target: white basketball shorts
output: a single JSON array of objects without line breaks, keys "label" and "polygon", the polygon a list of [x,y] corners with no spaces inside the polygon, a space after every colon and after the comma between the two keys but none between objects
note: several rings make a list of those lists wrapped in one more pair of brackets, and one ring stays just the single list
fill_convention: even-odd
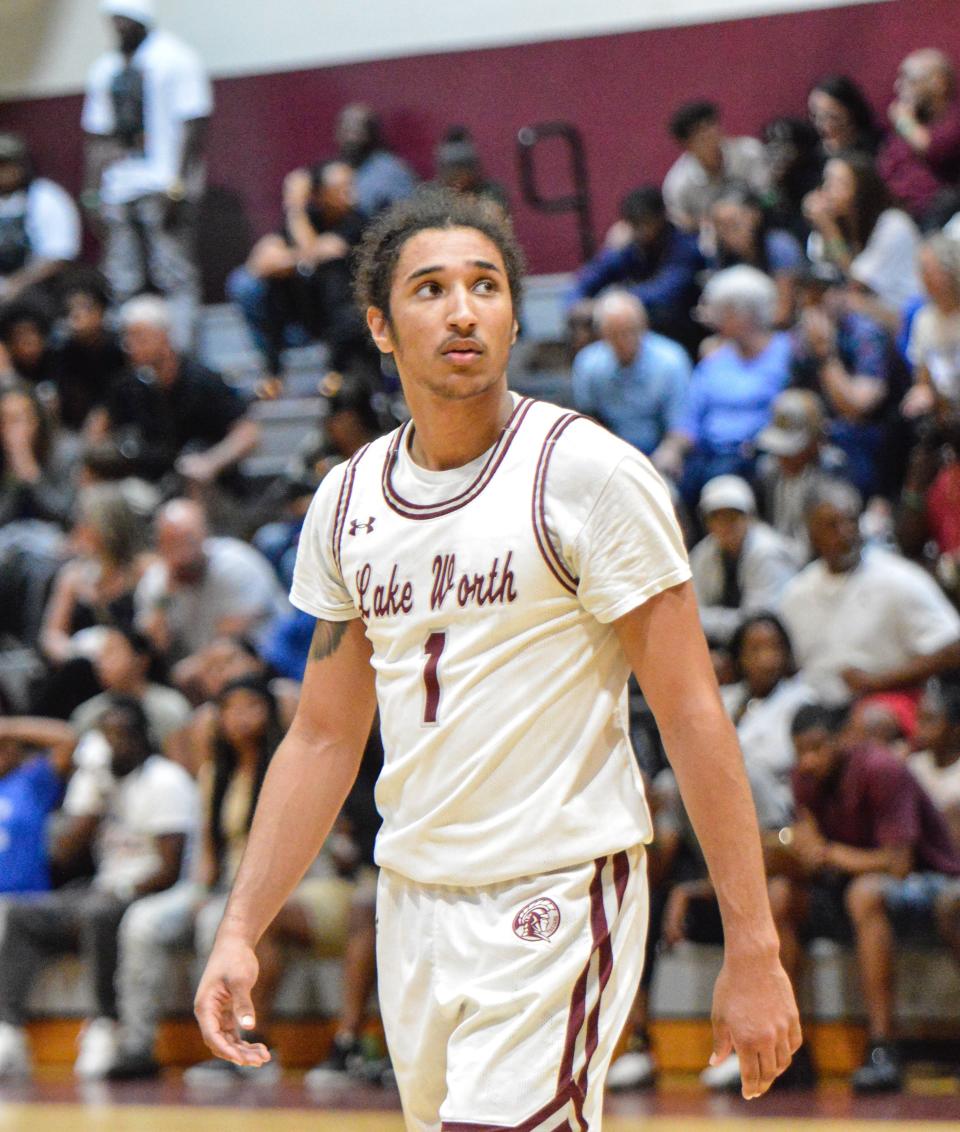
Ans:
[{"label": "white basketball shorts", "polygon": [[614,1047],[628,1017],[642,970],[648,908],[645,853],[641,845],[595,861],[484,888],[419,885],[385,869],[380,872],[378,899],[378,961],[380,1006],[408,1130],[421,1132],[600,1132],[604,1083]]}]

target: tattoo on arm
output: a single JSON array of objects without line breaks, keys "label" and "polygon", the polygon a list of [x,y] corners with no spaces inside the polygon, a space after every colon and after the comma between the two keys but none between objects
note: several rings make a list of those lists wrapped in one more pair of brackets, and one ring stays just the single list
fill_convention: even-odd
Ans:
[{"label": "tattoo on arm", "polygon": [[333,654],[337,649],[348,628],[349,621],[333,622],[318,620],[315,627],[310,650],[310,656],[312,660],[321,660]]}]

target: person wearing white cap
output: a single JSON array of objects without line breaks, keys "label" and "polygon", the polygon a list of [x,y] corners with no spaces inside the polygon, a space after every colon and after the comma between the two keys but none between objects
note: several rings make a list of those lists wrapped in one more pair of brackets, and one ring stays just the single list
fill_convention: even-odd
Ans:
[{"label": "person wearing white cap", "polygon": [[110,19],[119,46],[96,60],[88,75],[81,123],[86,135],[86,182],[80,198],[104,239],[104,268],[117,299],[122,301],[153,285],[171,301],[174,340],[181,349],[189,345],[200,294],[200,278],[194,252],[197,205],[205,184],[202,151],[206,125],[213,107],[210,81],[196,52],[156,25],[154,0],[101,0],[100,11]]},{"label": "person wearing white cap", "polygon": [[720,475],[707,482],[700,496],[700,511],[708,533],[693,549],[690,555],[692,578],[700,610],[701,622],[708,639],[718,644],[728,644],[745,616],[751,613],[775,608],[787,583],[797,572],[801,563],[793,544],[757,518],[753,491],[746,481],[734,475]]}]

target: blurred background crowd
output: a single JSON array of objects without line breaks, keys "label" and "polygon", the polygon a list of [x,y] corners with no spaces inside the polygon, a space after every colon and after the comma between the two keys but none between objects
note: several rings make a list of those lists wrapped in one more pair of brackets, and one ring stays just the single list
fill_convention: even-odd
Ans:
[{"label": "blurred background crowd", "polygon": [[[197,239],[212,88],[199,56],[157,23],[149,0],[105,0],[116,46],[91,66],[82,116],[87,176],[78,201],[36,167],[24,136],[0,134],[0,713],[0,1075],[28,1072],[27,994],[46,956],[79,949],[89,965],[97,1002],[75,1064],[81,1077],[153,1076],[167,960],[179,949],[209,950],[267,764],[295,704],[313,623],[286,602],[303,514],[324,473],[406,416],[396,376],[382,365],[351,296],[351,257],[369,219],[418,186],[411,168],[383,135],[375,107],[347,104],[316,164],[288,172],[276,202],[277,230],[259,239],[226,284],[260,361],[252,383],[219,372],[196,334],[201,307]],[[852,74],[813,76],[804,112],[771,120],[758,138],[726,134],[720,105],[694,100],[675,108],[668,124],[678,155],[662,184],[625,185],[619,218],[565,288],[559,341],[519,342],[513,386],[578,408],[648,455],[672,488],[724,700],[739,732],[767,845],[771,892],[789,971],[797,976],[808,939],[825,936],[855,947],[871,1041],[853,1085],[864,1091],[900,1088],[903,1076],[893,1017],[893,950],[904,935],[960,954],[960,96],[953,60],[932,47],[905,55],[884,109],[872,107]],[[329,1059],[313,1075],[387,1080],[390,1066],[360,1042],[373,984],[373,786],[382,752],[373,733],[358,784],[322,854],[261,945],[260,1036],[269,1042],[270,1009],[290,947],[343,957],[344,1006]],[[710,884],[641,694],[631,699],[637,753],[648,780],[657,833],[650,860],[655,904],[645,986],[664,947],[722,938]],[[317,417],[278,472],[256,466],[267,406],[291,397],[290,363],[304,347],[323,360],[309,378]],[[468,125],[452,124],[435,146],[435,182],[512,207],[505,187],[488,179]],[[612,1088],[644,1087],[654,1079],[644,990],[637,1001],[628,1048],[610,1071]],[[710,1088],[737,1084],[735,1058],[704,1074]],[[80,260],[84,224],[103,252],[99,264]],[[800,1057],[793,1080],[808,1083],[815,1068]],[[196,1073],[241,1073],[225,1062]]]}]

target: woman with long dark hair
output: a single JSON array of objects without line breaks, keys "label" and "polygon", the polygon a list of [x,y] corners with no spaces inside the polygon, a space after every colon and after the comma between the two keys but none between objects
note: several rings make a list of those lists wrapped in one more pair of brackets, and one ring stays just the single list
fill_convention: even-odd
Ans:
[{"label": "woman with long dark hair", "polygon": [[902,307],[922,291],[916,265],[921,233],[907,213],[893,206],[887,189],[870,156],[853,151],[847,151],[830,159],[825,166],[822,185],[804,199],[804,211],[813,228],[807,251],[812,262],[831,262],[842,271],[849,281],[876,298],[887,311],[888,320],[898,323]]},{"label": "woman with long dark hair", "polygon": [[858,150],[871,155],[875,153],[881,136],[872,107],[858,84],[846,75],[832,74],[818,81],[810,90],[807,102],[810,119],[819,136],[823,155],[828,158],[849,150]]},{"label": "woman with long dark hair", "polygon": [[67,468],[58,461],[55,450],[55,436],[53,422],[32,388],[17,382],[0,392],[0,527],[16,520],[33,519],[65,526],[69,518],[74,495]]}]

